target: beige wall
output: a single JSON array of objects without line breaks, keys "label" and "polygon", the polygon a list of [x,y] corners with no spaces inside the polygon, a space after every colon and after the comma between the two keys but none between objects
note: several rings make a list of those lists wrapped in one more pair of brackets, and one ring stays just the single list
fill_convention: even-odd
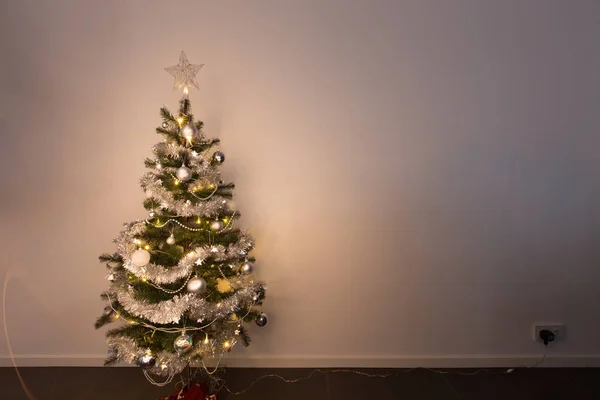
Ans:
[{"label": "beige wall", "polygon": [[[600,354],[599,290],[600,268],[600,2],[590,1],[295,1],[164,2],[152,1],[10,1],[1,10],[0,179],[0,273],[13,276],[6,291],[8,328],[14,352],[26,356],[92,357],[105,355],[104,337],[91,326],[103,308],[98,295],[106,286],[104,267],[95,260],[99,253],[110,250],[123,222],[145,216],[138,181],[160,122],[158,111],[163,104],[175,108],[179,98],[164,67],[175,63],[182,48],[192,62],[207,64],[199,75],[201,90],[191,92],[195,115],[205,120],[207,133],[220,137],[227,157],[223,176],[234,181],[244,225],[257,237],[258,276],[270,284],[266,309],[271,317],[268,328],[254,331],[254,346],[236,354],[261,358],[377,359],[451,356],[502,357],[540,353],[529,332],[534,321],[566,322],[569,338],[551,349],[556,355]],[[9,353],[0,332],[0,356]]]}]

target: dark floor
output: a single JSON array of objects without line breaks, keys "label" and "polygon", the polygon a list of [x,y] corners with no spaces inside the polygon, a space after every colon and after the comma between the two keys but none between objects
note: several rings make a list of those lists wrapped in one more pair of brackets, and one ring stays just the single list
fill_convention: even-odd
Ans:
[{"label": "dark floor", "polygon": [[[589,399],[600,400],[600,368],[578,369],[538,368],[534,369],[518,369],[510,374],[503,374],[504,370],[494,370],[470,376],[457,374],[474,370],[446,370],[452,372],[444,375],[426,370],[416,370],[402,374],[403,370],[358,370],[369,373],[401,373],[387,378],[372,378],[354,373],[325,371],[321,373],[315,373],[312,378],[295,383],[285,383],[273,378],[261,380],[245,393],[237,396],[229,394],[223,389],[218,399],[261,400],[275,399],[296,400],[360,400],[364,399],[383,400],[389,399],[430,400],[446,399],[457,400],[552,400],[556,399],[583,400]],[[174,383],[162,388],[150,385],[138,368],[23,368],[19,369],[23,380],[33,396],[27,397],[13,368],[0,368],[0,400],[155,400],[174,391]],[[274,373],[292,379],[309,375],[313,369],[241,369],[229,368],[225,375],[228,387],[234,392],[245,389],[259,376]]]}]

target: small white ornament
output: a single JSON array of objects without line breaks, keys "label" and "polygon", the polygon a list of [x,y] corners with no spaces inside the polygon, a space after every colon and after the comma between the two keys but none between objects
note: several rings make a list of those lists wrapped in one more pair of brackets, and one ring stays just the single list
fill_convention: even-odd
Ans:
[{"label": "small white ornament", "polygon": [[226,205],[227,209],[232,212],[235,212],[237,209],[237,205],[235,201],[236,200],[227,200]]},{"label": "small white ornament", "polygon": [[114,281],[115,279],[115,277],[113,273],[111,273],[107,275],[106,278],[109,281]]},{"label": "small white ornament", "polygon": [[190,141],[193,139],[198,137],[198,130],[194,124],[190,123],[185,125],[181,128],[180,134],[187,140]]},{"label": "small white ornament", "polygon": [[184,165],[183,166],[179,168],[176,172],[176,178],[183,182],[190,180],[192,176],[192,172],[189,168]]},{"label": "small white ornament", "polygon": [[203,293],[206,289],[206,282],[203,278],[199,277],[195,277],[191,279],[190,279],[187,284],[187,291],[191,293],[195,293],[199,294]]},{"label": "small white ornament", "polygon": [[148,264],[150,260],[150,254],[147,250],[143,249],[138,249],[132,254],[131,259],[132,263],[138,267],[142,267]]},{"label": "small white ornament", "polygon": [[166,240],[166,243],[170,245],[173,245],[175,243],[175,239],[172,233]]},{"label": "small white ornament", "polygon": [[216,221],[212,221],[210,225],[210,229],[213,231],[219,231],[223,229],[224,225],[224,223],[220,220],[214,220]]}]

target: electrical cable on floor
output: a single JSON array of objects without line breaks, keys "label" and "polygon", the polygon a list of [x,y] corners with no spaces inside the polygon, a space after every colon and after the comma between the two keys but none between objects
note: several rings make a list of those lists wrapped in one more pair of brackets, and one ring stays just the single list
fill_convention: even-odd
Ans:
[{"label": "electrical cable on floor", "polygon": [[296,383],[310,379],[315,375],[319,373],[325,374],[330,373],[350,373],[363,376],[370,378],[385,378],[401,376],[419,370],[426,370],[440,375],[458,398],[462,398],[446,378],[445,375],[452,375],[473,376],[482,373],[492,373],[498,375],[502,375],[511,374],[517,368],[535,368],[542,364],[545,360],[548,349],[546,345],[544,353],[539,361],[532,365],[509,368],[505,370],[497,371],[485,368],[480,368],[474,371],[468,372],[448,370],[444,370],[422,367],[415,367],[396,372],[378,373],[371,373],[350,369],[335,369],[331,370],[315,369],[311,371],[308,375],[301,377],[289,379],[277,374],[269,374],[261,376],[250,383],[250,385],[243,389],[238,391],[234,391],[224,384],[220,386],[230,394],[235,396],[243,394],[249,390],[257,383],[265,379],[274,378],[285,383]]}]

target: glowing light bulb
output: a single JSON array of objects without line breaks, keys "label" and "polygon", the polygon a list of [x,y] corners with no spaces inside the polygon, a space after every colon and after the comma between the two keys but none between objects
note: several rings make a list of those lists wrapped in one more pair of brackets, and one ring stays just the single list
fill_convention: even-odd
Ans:
[{"label": "glowing light bulb", "polygon": [[231,347],[231,343],[229,341],[225,341],[223,344],[223,346],[226,350],[227,349]]},{"label": "glowing light bulb", "polygon": [[156,169],[161,169],[162,167],[161,163],[156,163]]},{"label": "glowing light bulb", "polygon": [[203,343],[205,344],[209,344],[209,339],[208,334],[204,334],[206,335],[204,340]]},{"label": "glowing light bulb", "polygon": [[188,90],[187,86],[185,86],[183,91],[185,95],[188,95]]},{"label": "glowing light bulb", "polygon": [[196,221],[196,224],[201,224],[202,222],[200,218],[198,217]]},{"label": "glowing light bulb", "polygon": [[180,126],[183,122],[184,120],[182,117],[178,117],[180,118],[177,118],[177,121]]},{"label": "glowing light bulb", "polygon": [[175,178],[174,183],[176,186],[180,184],[180,182],[177,178],[176,180]]},{"label": "glowing light bulb", "polygon": [[145,245],[144,247],[147,251],[148,249],[149,251],[150,247],[149,245]]}]

